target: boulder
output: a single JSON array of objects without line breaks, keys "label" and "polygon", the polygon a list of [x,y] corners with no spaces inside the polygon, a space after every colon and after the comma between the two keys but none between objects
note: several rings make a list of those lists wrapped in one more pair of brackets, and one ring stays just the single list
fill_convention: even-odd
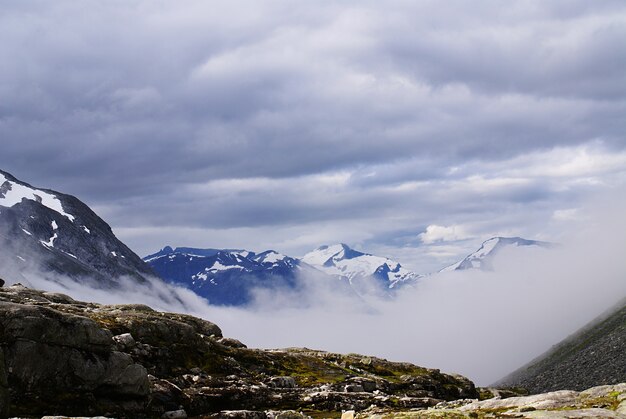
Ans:
[{"label": "boulder", "polygon": [[[149,394],[149,384],[145,368],[135,363],[129,355],[113,350],[111,333],[101,328],[93,321],[84,317],[57,311],[46,307],[0,302],[0,343],[3,347],[4,365],[12,408],[11,413],[45,414],[62,409],[66,413],[96,413],[118,408],[124,410],[131,405],[138,409],[143,407],[142,401]],[[122,403],[117,405],[117,399]]]},{"label": "boulder", "polygon": [[294,378],[285,376],[281,376],[279,377],[273,377],[269,380],[268,385],[269,386],[275,388],[294,388],[296,387],[296,383]]}]

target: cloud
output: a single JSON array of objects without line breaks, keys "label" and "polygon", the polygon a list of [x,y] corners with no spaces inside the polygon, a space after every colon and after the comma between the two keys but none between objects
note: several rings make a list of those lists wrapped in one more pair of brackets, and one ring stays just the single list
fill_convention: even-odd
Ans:
[{"label": "cloud", "polygon": [[[550,249],[523,247],[504,249],[496,259],[493,272],[465,271],[434,275],[424,280],[413,289],[406,289],[392,301],[368,299],[366,304],[335,297],[324,287],[309,287],[301,294],[261,296],[256,307],[249,309],[212,309],[205,314],[222,326],[225,332],[251,345],[271,348],[290,346],[320,347],[327,350],[371,354],[467,375],[481,385],[488,385],[531,360],[621,300],[626,294],[626,285],[623,280],[626,266],[620,256],[625,244],[626,231],[621,227],[615,230],[615,222],[621,219],[625,203],[622,199],[602,197],[584,209],[586,221],[572,222],[569,236],[562,246]],[[607,198],[613,206],[606,206]]]},{"label": "cloud", "polygon": [[[623,119],[626,108],[623,71],[624,52],[613,47],[623,40],[626,11],[623,2],[609,1],[591,8],[583,2],[531,2],[509,8],[488,0],[442,6],[436,2],[353,2],[294,5],[290,2],[187,2],[184,6],[138,1],[120,7],[96,2],[23,2],[2,8],[0,34],[5,41],[0,56],[0,104],[1,168],[33,184],[72,193],[97,209],[138,253],[146,254],[179,236],[153,233],[156,225],[169,234],[180,229],[198,233],[188,239],[206,247],[212,235],[232,243],[229,233],[240,230],[237,247],[285,244],[286,254],[306,251],[303,237],[315,238],[317,230],[337,232],[322,235],[330,241],[355,241],[390,250],[389,230],[418,235],[428,225],[471,225],[476,235],[517,229],[521,235],[549,234],[543,226],[557,208],[576,207],[590,191],[625,183]],[[297,230],[299,235],[289,240],[286,233]]]},{"label": "cloud", "polygon": [[[254,305],[242,308],[213,307],[189,291],[152,281],[146,286],[121,278],[119,290],[97,290],[88,281],[79,283],[56,275],[32,271],[23,278],[30,286],[69,294],[78,299],[108,303],[146,303],[158,309],[189,313],[217,323],[227,336],[234,337],[253,347],[271,348],[301,346],[345,353],[349,352],[380,356],[395,361],[409,361],[423,366],[464,374],[481,385],[488,385],[534,358],[622,299],[626,294],[626,265],[622,256],[626,243],[626,227],[622,221],[626,205],[624,188],[609,194],[598,194],[579,209],[580,218],[558,221],[567,231],[560,246],[554,248],[512,247],[499,252],[492,272],[465,271],[431,275],[412,288],[405,288],[393,299],[380,299],[367,294],[364,298],[356,298],[334,282],[312,275],[302,275],[298,288],[284,292],[257,291]],[[10,281],[17,276],[7,275],[8,260],[1,260],[2,276]],[[0,259],[12,256],[0,253]]]},{"label": "cloud", "polygon": [[429,225],[424,232],[419,234],[418,236],[421,241],[426,244],[431,244],[436,242],[453,241],[461,240],[470,237],[463,226],[457,226],[455,225],[449,226]]}]

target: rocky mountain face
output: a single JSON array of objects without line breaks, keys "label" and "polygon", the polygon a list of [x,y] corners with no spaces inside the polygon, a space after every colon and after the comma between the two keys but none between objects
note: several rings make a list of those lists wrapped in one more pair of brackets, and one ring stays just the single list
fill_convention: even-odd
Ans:
[{"label": "rocky mountain face", "polygon": [[604,385],[614,384],[626,381],[626,299],[615,308],[592,322],[573,335],[556,345],[543,355],[498,382],[497,385],[512,386],[521,386],[533,392],[541,392],[562,389],[580,390],[596,385]]},{"label": "rocky mountain face", "polygon": [[494,259],[501,250],[508,247],[514,247],[531,246],[545,248],[549,248],[553,246],[551,243],[525,239],[518,237],[495,237],[484,241],[479,249],[458,262],[442,269],[440,272],[447,272],[474,269],[491,270]]},{"label": "rocky mountain face", "polygon": [[[220,328],[212,323],[186,315],[157,312],[144,305],[124,305],[110,306],[76,301],[65,295],[33,290],[18,285],[0,289],[0,418],[9,415],[30,416],[53,415],[133,417],[200,417],[230,410],[256,411],[264,417],[268,410],[295,410],[316,414],[376,406],[382,408],[425,408],[446,400],[477,397],[477,391],[470,381],[460,376],[444,374],[436,370],[356,354],[342,355],[306,349],[262,350],[248,348],[237,340],[223,337]],[[294,412],[291,417],[305,417]]]},{"label": "rocky mountain face", "polygon": [[115,237],[109,225],[94,213],[90,208],[75,197],[50,190],[37,188],[18,180],[8,173],[0,171],[0,246],[3,250],[0,256],[0,276],[13,278],[21,273],[30,272],[46,273],[55,272],[78,281],[89,280],[101,287],[115,286],[117,277],[130,277],[139,282],[143,282],[146,276],[154,276],[153,270],[125,245]]},{"label": "rocky mountain face", "polygon": [[252,300],[252,293],[254,289],[277,290],[293,290],[301,285],[301,279],[329,284],[335,292],[356,297],[372,294],[382,296],[388,296],[392,290],[406,284],[413,283],[422,276],[409,271],[390,259],[371,255],[353,250],[344,244],[330,246],[323,246],[299,259],[283,255],[272,250],[257,253],[245,250],[223,249],[172,248],[168,246],[153,255],[146,256],[144,260],[163,278],[170,283],[187,287],[214,304],[227,305],[246,305]]}]

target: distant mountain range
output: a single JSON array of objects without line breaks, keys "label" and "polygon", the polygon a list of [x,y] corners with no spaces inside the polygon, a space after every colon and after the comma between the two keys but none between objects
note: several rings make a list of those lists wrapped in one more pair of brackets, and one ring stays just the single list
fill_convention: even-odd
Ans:
[{"label": "distant mountain range", "polygon": [[421,276],[402,268],[400,264],[389,259],[375,256],[354,250],[343,244],[323,246],[307,254],[301,259],[286,256],[270,249],[260,253],[237,249],[201,249],[184,247],[173,249],[167,246],[160,251],[143,258],[159,275],[170,283],[185,286],[215,304],[240,305],[249,303],[253,297],[252,292],[256,289],[295,289],[301,285],[300,280],[304,278],[310,281],[325,281],[336,284],[335,287],[342,292],[349,290],[359,296],[374,293],[384,295],[401,285],[413,282]]},{"label": "distant mountain range", "polygon": [[[256,289],[296,289],[300,284],[300,279],[320,281],[334,281],[338,289],[348,290],[360,297],[371,296],[388,297],[404,286],[415,284],[425,276],[406,269],[399,263],[388,258],[373,255],[355,250],[343,243],[321,246],[299,258],[289,257],[272,250],[257,253],[240,249],[202,249],[183,247],[173,249],[168,246],[144,259],[162,278],[171,283],[189,288],[214,304],[241,305],[249,303],[253,297],[252,292]],[[505,247],[524,246],[551,247],[550,243],[516,238],[495,237],[484,242],[479,249],[458,262],[445,268],[441,272],[457,271],[469,269],[491,270],[493,259]]]},{"label": "distant mountain range", "polygon": [[218,249],[172,248],[168,246],[144,259],[159,275],[170,283],[187,287],[214,304],[233,305],[244,305],[252,300],[252,291],[256,288],[281,288],[294,289],[298,284],[296,278],[300,271],[313,268],[302,265],[299,260],[285,256],[271,250],[260,253],[230,249]]}]

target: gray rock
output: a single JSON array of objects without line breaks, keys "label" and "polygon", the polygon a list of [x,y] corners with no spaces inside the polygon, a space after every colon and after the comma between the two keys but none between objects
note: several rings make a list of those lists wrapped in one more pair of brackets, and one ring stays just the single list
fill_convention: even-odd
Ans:
[{"label": "gray rock", "polygon": [[[0,302],[0,343],[4,348],[4,362],[10,397],[13,404],[25,407],[34,406],[34,413],[46,414],[46,410],[64,410],[69,413],[86,411],[97,408],[93,398],[99,396],[102,400],[102,409],[111,407],[115,409],[115,399],[120,398],[125,410],[131,399],[143,400],[149,393],[149,383],[146,368],[134,363],[129,355],[114,351],[110,332],[100,327],[93,321],[84,317],[57,311],[46,307]],[[136,407],[142,407],[140,402]]]},{"label": "gray rock", "polygon": [[116,343],[121,349],[131,349],[135,347],[136,343],[134,339],[130,333],[126,333],[115,336],[113,336],[113,339]]},{"label": "gray rock", "polygon": [[370,379],[361,377],[353,377],[346,380],[351,384],[356,385],[361,387],[361,391],[369,392],[373,392],[379,388],[375,380]]},{"label": "gray rock", "polygon": [[554,409],[566,407],[574,405],[578,399],[578,392],[566,390],[522,397],[513,397],[505,399],[492,399],[481,401],[476,401],[461,407],[459,410],[463,411],[480,410],[494,410],[510,408],[526,408],[531,407],[535,409]]},{"label": "gray rock", "polygon": [[266,413],[267,419],[311,419],[310,417],[300,412],[298,412],[291,410],[286,411],[267,411]]},{"label": "gray rock", "polygon": [[182,410],[169,411],[164,413],[161,417],[164,419],[187,419],[187,415],[186,411],[181,409]]},{"label": "gray rock", "polygon": [[267,419],[266,413],[261,411],[239,410],[232,410],[230,411],[223,411],[215,415],[216,418],[221,419]]},{"label": "gray rock", "polygon": [[218,343],[220,343],[226,346],[232,347],[235,348],[247,348],[247,346],[238,340],[233,338],[223,338],[225,337],[218,339]]},{"label": "gray rock", "polygon": [[269,387],[278,388],[296,388],[296,383],[294,378],[285,376],[281,376],[277,377],[273,377],[269,380],[268,385]]}]

